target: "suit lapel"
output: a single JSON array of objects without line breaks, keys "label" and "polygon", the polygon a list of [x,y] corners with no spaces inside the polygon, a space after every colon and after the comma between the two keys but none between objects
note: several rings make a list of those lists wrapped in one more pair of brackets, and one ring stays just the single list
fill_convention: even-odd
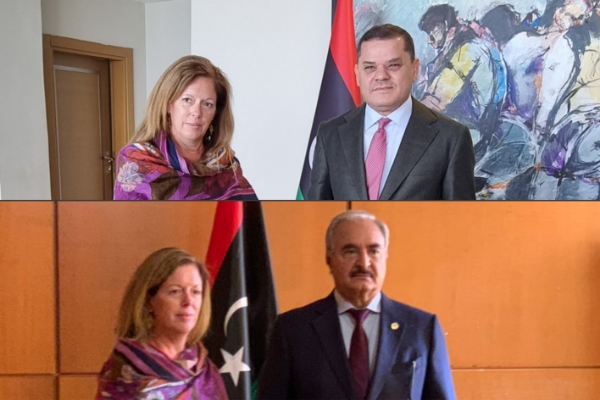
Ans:
[{"label": "suit lapel", "polygon": [[345,117],[346,123],[339,126],[338,131],[340,142],[341,143],[348,168],[348,173],[352,178],[359,196],[357,200],[368,200],[364,162],[364,137],[363,139],[365,108],[364,104],[351,112]]},{"label": "suit lapel", "polygon": [[339,321],[336,303],[332,293],[331,295],[324,299],[321,306],[317,311],[312,323],[320,342],[321,347],[329,362],[331,367],[338,379],[338,382],[345,393],[347,398],[351,399],[355,398],[351,373],[345,351],[343,342],[343,338]]},{"label": "suit lapel", "polygon": [[438,130],[429,125],[437,119],[426,107],[416,100],[413,99],[413,109],[400,146],[381,194],[380,200],[389,200],[405,180],[412,169],[422,156],[436,135]]},{"label": "suit lapel", "polygon": [[376,399],[383,387],[386,379],[395,363],[405,329],[402,323],[400,323],[400,311],[396,309],[395,304],[382,293],[381,304],[380,335],[375,370],[372,377],[369,393],[367,399],[372,400]]}]

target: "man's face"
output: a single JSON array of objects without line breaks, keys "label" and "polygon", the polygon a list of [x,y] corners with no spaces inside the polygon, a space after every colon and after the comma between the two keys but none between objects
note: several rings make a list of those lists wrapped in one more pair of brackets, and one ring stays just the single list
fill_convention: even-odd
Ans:
[{"label": "man's face", "polygon": [[583,0],[566,0],[564,6],[557,9],[554,15],[555,23],[559,26],[560,30],[565,31],[577,25],[579,25],[585,22],[585,17],[590,8],[587,2]]},{"label": "man's face", "polygon": [[434,49],[439,50],[443,47],[446,41],[447,35],[447,30],[445,24],[437,23],[429,32],[425,32],[428,34],[428,42]]},{"label": "man's face", "polygon": [[326,258],[337,290],[345,299],[353,303],[357,300],[362,301],[367,300],[367,304],[381,289],[385,278],[388,253],[383,234],[372,220],[360,219],[356,220],[347,220],[340,223],[334,230],[333,247]]},{"label": "man's face", "polygon": [[363,42],[361,46],[361,54],[355,69],[358,84],[363,100],[371,107],[381,115],[387,115],[403,104],[410,96],[412,84],[417,79],[419,68],[419,59],[412,61],[410,55],[405,49],[404,38],[398,38],[378,40],[378,39]]}]

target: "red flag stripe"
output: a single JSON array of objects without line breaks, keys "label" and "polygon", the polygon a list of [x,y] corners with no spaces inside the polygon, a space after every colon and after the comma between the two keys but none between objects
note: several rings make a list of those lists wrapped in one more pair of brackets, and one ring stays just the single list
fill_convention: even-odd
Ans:
[{"label": "red flag stripe", "polygon": [[206,258],[206,263],[210,274],[212,286],[217,276],[229,248],[240,228],[243,218],[243,203],[238,201],[232,202],[218,202],[208,250]]},{"label": "red flag stripe", "polygon": [[340,74],[354,101],[357,106],[361,103],[360,92],[356,82],[354,68],[357,63],[356,44],[354,25],[353,4],[353,0],[338,0],[336,7],[332,29],[330,48],[333,59]]}]

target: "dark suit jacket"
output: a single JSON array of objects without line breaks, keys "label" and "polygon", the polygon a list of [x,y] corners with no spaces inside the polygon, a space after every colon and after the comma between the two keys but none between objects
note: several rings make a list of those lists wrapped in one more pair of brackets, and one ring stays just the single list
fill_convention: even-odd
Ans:
[{"label": "dark suit jacket", "polygon": [[[414,99],[412,113],[389,175],[380,196],[380,200],[433,200],[442,199],[475,200],[474,165],[474,155],[471,137],[467,127],[436,112],[431,110]],[[308,193],[307,200],[368,200],[364,160],[364,128],[365,104],[343,115],[321,124],[318,130],[311,175],[311,183]]]},{"label": "dark suit jacket", "polygon": [[[332,294],[326,298],[301,308],[290,311],[279,316],[274,327],[266,360],[263,366],[259,383],[258,400],[309,399],[324,399],[329,400],[356,399],[351,372],[345,350],[335,300]],[[444,400],[455,399],[454,387],[443,333],[436,316],[392,300],[382,295],[381,303],[380,336],[375,369],[371,378],[368,399],[420,400]],[[392,322],[397,322],[400,327],[394,331],[391,327]]]}]

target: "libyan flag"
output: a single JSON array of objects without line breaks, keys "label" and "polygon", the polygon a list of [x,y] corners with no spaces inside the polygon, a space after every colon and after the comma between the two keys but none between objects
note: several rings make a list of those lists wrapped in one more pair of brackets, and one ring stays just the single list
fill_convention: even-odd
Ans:
[{"label": "libyan flag", "polygon": [[353,0],[332,0],[332,7],[333,19],[330,43],[312,127],[310,134],[297,196],[298,200],[306,199],[310,185],[310,177],[312,166],[312,161],[318,128],[321,123],[352,110],[361,103],[360,92],[356,82],[354,68],[357,63],[355,31],[354,26]]},{"label": "libyan flag", "polygon": [[209,352],[209,356],[219,369],[230,399],[240,399],[249,400],[255,397],[258,377],[266,355],[268,334],[277,314],[277,306],[267,241],[260,202],[218,202],[206,262],[211,276],[212,290],[211,296],[212,308],[211,328],[204,342]]}]

